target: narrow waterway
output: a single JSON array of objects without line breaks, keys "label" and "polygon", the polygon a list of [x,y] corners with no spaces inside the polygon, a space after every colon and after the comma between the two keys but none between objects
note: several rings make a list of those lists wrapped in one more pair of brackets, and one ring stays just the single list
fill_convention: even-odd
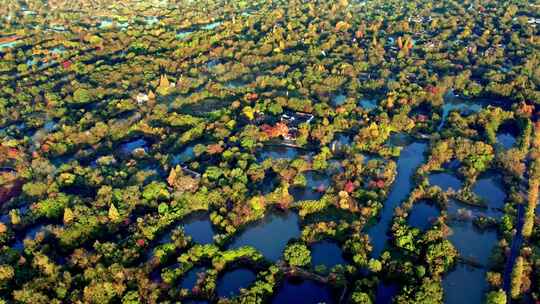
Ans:
[{"label": "narrow waterway", "polygon": [[406,199],[413,186],[412,177],[419,166],[424,162],[425,158],[424,154],[427,148],[427,143],[419,142],[414,142],[404,147],[397,162],[398,169],[398,173],[388,197],[384,204],[381,214],[380,219],[377,224],[371,227],[368,232],[373,249],[372,254],[374,258],[379,257],[386,245],[388,238],[387,233],[394,214],[394,210],[402,201]]}]

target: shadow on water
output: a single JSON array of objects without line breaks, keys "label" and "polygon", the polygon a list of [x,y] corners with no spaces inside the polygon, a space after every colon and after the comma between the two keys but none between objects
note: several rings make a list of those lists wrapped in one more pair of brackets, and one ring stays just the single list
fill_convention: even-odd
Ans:
[{"label": "shadow on water", "polygon": [[272,261],[278,260],[281,256],[283,251],[286,246],[287,242],[291,239],[300,237],[300,232],[299,218],[297,214],[293,212],[285,213],[274,211],[261,220],[252,224],[247,226],[245,230],[239,233],[237,237],[233,238],[232,242],[228,247],[230,250],[244,246],[251,246],[255,248],[260,252],[268,259]]},{"label": "shadow on water", "polygon": [[368,232],[373,249],[372,256],[377,258],[381,254],[386,244],[388,238],[387,233],[391,221],[393,216],[394,210],[408,195],[412,188],[412,181],[411,179],[414,174],[416,169],[425,161],[424,153],[427,148],[427,144],[422,142],[413,142],[404,147],[397,162],[398,170],[397,176],[389,195],[383,206],[379,220],[376,225],[369,228]]},{"label": "shadow on water", "polygon": [[329,304],[337,303],[333,298],[330,288],[328,286],[309,280],[300,280],[292,278],[288,279],[281,285],[271,303],[274,304],[293,303],[312,304],[324,303]]}]

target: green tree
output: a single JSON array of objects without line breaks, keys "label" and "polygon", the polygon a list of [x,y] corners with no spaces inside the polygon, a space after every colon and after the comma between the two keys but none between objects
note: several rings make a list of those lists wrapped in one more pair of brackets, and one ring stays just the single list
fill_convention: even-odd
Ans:
[{"label": "green tree", "polygon": [[520,256],[516,259],[516,261],[512,272],[511,285],[511,297],[515,299],[519,297],[521,293],[522,277],[524,269],[524,258]]},{"label": "green tree", "polygon": [[351,297],[352,303],[357,304],[372,304],[373,302],[372,300],[367,293],[363,292],[354,292]]},{"label": "green tree", "polygon": [[286,261],[292,266],[305,266],[311,263],[311,253],[309,249],[306,245],[299,243],[295,243],[290,245],[285,249],[284,254],[285,261]]},{"label": "green tree", "polygon": [[382,269],[382,263],[378,260],[373,258],[369,260],[368,264],[368,268],[373,272],[380,272]]},{"label": "green tree", "polygon": [[147,201],[156,200],[165,200],[169,198],[170,194],[165,183],[161,182],[152,182],[145,187],[142,195],[144,199],[149,200]]},{"label": "green tree", "polygon": [[507,300],[505,292],[502,290],[498,290],[500,291],[492,291],[487,294],[486,303],[489,304],[506,304],[507,302]]},{"label": "green tree", "polygon": [[68,224],[72,222],[74,218],[74,215],[72,210],[68,207],[67,206],[64,210],[63,221],[64,224]]},{"label": "green tree", "polygon": [[455,258],[457,255],[457,251],[450,241],[444,239],[442,242],[431,245],[427,248],[426,259],[429,264],[429,268],[432,273],[436,274],[440,274],[445,272],[454,262]]},{"label": "green tree", "polygon": [[86,89],[82,88],[79,88],[74,92],[73,97],[73,101],[76,103],[80,104],[84,104],[88,103],[92,100],[92,96],[90,91]]},{"label": "green tree", "polygon": [[409,304],[413,303],[418,304],[439,304],[443,303],[443,290],[441,285],[439,281],[435,281],[430,279],[425,279],[419,287],[413,288],[405,288],[404,293],[399,295],[395,300],[394,303],[401,304]]},{"label": "green tree", "polygon": [[108,213],[108,217],[111,221],[115,222],[119,220],[120,220],[120,215],[117,209],[114,204],[111,204]]}]

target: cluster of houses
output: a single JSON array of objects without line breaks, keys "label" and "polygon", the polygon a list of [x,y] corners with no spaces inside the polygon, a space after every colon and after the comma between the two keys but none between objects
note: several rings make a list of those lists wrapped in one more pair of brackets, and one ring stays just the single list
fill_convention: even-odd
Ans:
[{"label": "cluster of houses", "polygon": [[408,18],[408,22],[412,22],[425,24],[428,23],[432,22],[433,18],[430,16],[417,16],[419,15],[411,17]]},{"label": "cluster of houses", "polygon": [[536,18],[530,17],[527,22],[528,22],[529,25],[530,23],[532,27],[536,27],[538,23],[539,25],[540,23],[540,18]]}]

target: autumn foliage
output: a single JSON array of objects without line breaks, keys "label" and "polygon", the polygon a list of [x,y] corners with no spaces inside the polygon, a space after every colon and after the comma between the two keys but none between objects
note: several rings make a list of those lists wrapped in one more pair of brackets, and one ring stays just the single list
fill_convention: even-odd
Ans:
[{"label": "autumn foliage", "polygon": [[288,127],[285,123],[279,122],[274,126],[266,125],[261,126],[262,131],[269,137],[272,138],[276,138],[282,136],[287,136],[289,133],[289,129]]}]

